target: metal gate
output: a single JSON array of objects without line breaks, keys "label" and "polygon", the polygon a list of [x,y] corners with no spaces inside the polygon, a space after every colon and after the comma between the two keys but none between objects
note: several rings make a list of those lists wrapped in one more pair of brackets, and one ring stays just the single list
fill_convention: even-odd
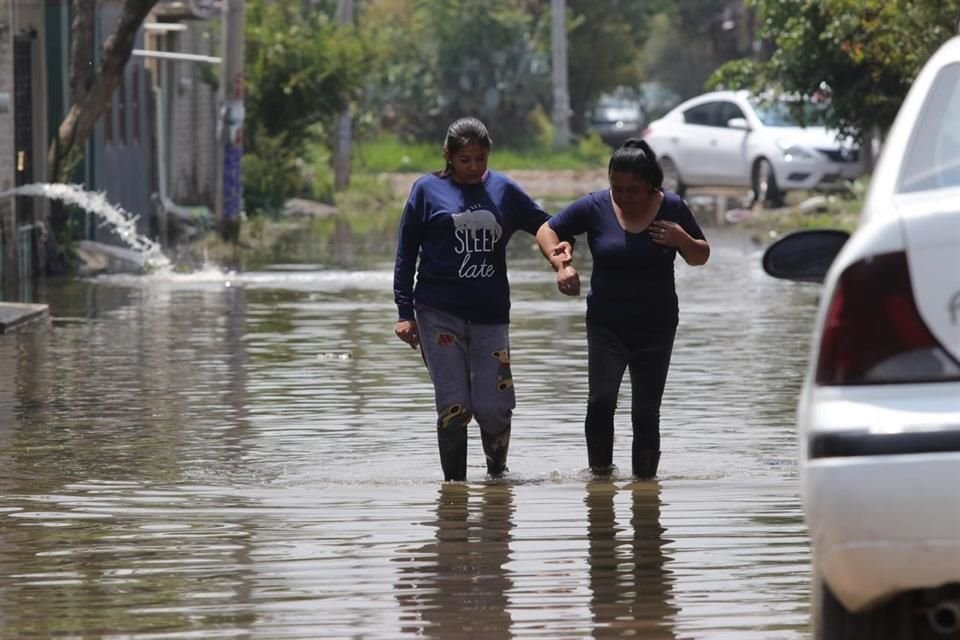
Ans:
[{"label": "metal gate", "polygon": [[[21,33],[14,36],[14,101],[15,185],[19,186],[32,183],[34,179],[33,166],[34,155],[33,136],[33,85],[32,81],[35,35],[31,33]],[[15,203],[17,236],[16,247],[19,257],[18,264],[20,271],[19,276],[21,280],[33,278],[33,250],[32,233],[34,218],[34,200],[29,197],[17,197]],[[29,249],[25,258],[23,248],[25,244]],[[28,226],[29,232],[23,230]]]}]

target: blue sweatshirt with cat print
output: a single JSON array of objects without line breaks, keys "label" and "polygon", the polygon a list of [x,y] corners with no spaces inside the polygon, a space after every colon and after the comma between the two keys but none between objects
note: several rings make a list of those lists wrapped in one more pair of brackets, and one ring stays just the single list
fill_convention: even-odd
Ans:
[{"label": "blue sweatshirt with cat print", "polygon": [[506,246],[513,233],[519,229],[534,235],[549,216],[518,184],[504,174],[488,170],[481,183],[461,185],[448,175],[429,174],[418,179],[413,186],[403,212],[400,225],[394,274],[394,294],[400,320],[414,320],[414,305],[425,305],[479,324],[505,324],[509,322],[510,297],[506,263]]}]

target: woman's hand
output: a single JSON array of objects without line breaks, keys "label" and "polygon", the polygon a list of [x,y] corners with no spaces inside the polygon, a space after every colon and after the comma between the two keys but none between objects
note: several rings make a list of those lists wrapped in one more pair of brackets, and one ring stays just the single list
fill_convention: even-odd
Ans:
[{"label": "woman's hand", "polygon": [[561,241],[552,250],[549,259],[555,271],[559,272],[564,267],[568,266],[571,262],[573,258],[573,247],[569,241]]},{"label": "woman's hand", "polygon": [[706,240],[693,238],[678,223],[660,220],[652,222],[649,230],[651,238],[656,244],[676,248],[685,261],[692,266],[698,266],[706,263],[710,254],[710,247]]},{"label": "woman's hand", "polygon": [[580,280],[579,275],[573,267],[568,264],[557,271],[556,278],[559,291],[565,295],[572,296],[578,296],[580,292]]},{"label": "woman's hand", "polygon": [[411,346],[411,348],[416,349],[419,347],[419,334],[416,322],[409,320],[401,320],[397,322],[395,329],[395,334],[403,341]]},{"label": "woman's hand", "polygon": [[688,234],[681,226],[676,223],[662,220],[656,220],[650,224],[650,235],[653,241],[657,244],[676,248],[680,247],[685,240],[689,238]]}]

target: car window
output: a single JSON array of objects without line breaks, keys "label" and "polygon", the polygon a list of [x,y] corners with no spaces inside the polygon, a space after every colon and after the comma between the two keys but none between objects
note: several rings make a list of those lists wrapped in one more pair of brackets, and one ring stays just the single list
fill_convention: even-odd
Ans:
[{"label": "car window", "polygon": [[803,102],[800,108],[800,117],[796,114],[795,109],[799,101],[791,102],[783,99],[775,100],[769,100],[751,99],[751,103],[759,119],[765,126],[774,127],[792,127],[818,125],[823,125],[824,112],[827,107],[824,103]]},{"label": "car window", "polygon": [[709,102],[691,108],[683,112],[684,122],[690,124],[710,126],[718,126],[718,121],[716,117],[716,107],[718,103],[714,102]]},{"label": "car window", "polygon": [[745,116],[743,112],[735,103],[729,102],[721,102],[719,105],[719,125],[726,127],[728,121],[734,118],[744,118]]},{"label": "car window", "polygon": [[945,67],[937,74],[908,143],[898,181],[898,192],[911,192],[960,186],[960,64],[955,63]]}]

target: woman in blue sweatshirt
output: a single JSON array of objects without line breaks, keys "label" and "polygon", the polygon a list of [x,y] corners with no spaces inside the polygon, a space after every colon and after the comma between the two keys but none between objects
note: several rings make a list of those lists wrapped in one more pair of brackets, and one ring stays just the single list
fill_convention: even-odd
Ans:
[{"label": "woman in blue sweatshirt", "polygon": [[660,408],[678,321],[678,304],[674,276],[674,260],[678,252],[689,265],[703,265],[709,259],[710,247],[691,211],[680,197],[662,189],[663,173],[655,154],[645,141],[631,138],[612,154],[608,168],[610,189],[591,193],[572,203],[542,226],[537,235],[539,247],[558,273],[558,288],[567,295],[579,295],[580,279],[572,265],[572,248],[560,239],[586,233],[593,260],[590,292],[587,297],[588,397],[585,426],[589,468],[599,475],[613,472],[614,415],[623,374],[629,367],[632,393],[632,476],[644,480],[655,476],[660,458]]},{"label": "woman in blue sweatshirt", "polygon": [[[489,475],[496,477],[505,473],[515,395],[511,371],[508,328],[510,302],[505,249],[512,234],[519,229],[534,234],[549,217],[511,178],[487,168],[492,141],[484,124],[475,118],[462,118],[449,126],[444,145],[445,171],[420,177],[413,186],[401,218],[394,275],[394,293],[399,315],[395,335],[415,349],[419,347],[434,385],[439,453],[445,480],[466,479],[468,422],[474,417],[479,425]],[[559,252],[567,247],[558,240]]]}]

